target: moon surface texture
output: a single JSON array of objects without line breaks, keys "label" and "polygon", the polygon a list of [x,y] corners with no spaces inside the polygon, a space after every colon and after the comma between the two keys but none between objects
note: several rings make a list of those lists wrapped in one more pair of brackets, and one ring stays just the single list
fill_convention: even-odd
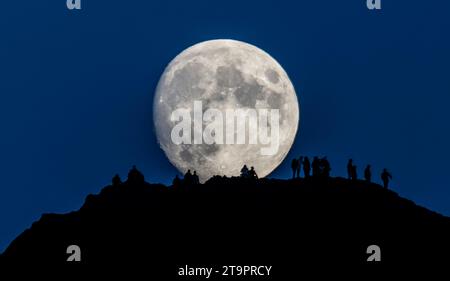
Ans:
[{"label": "moon surface texture", "polygon": [[[161,147],[170,161],[180,172],[184,173],[189,169],[196,170],[202,183],[214,175],[238,176],[243,165],[254,166],[259,177],[267,176],[282,162],[293,144],[297,131],[299,120],[299,106],[294,88],[288,76],[279,63],[264,51],[252,45],[243,42],[232,40],[212,40],[199,43],[188,48],[175,57],[166,68],[159,81],[154,98],[154,120],[157,138]],[[205,143],[178,144],[174,143],[171,137],[172,130],[179,120],[173,120],[172,113],[179,108],[188,109],[191,115],[191,122],[194,123],[194,101],[201,101],[203,113],[210,108],[220,110],[225,115],[226,109],[256,109],[279,110],[279,147],[274,155],[261,155],[261,148],[268,145],[260,143],[229,144]],[[244,121],[237,118],[236,124]],[[202,129],[208,124],[204,120]]]}]

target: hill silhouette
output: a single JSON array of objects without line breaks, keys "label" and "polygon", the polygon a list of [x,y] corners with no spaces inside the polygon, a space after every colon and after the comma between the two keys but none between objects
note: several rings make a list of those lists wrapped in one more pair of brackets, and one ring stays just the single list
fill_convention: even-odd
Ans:
[{"label": "hill silhouette", "polygon": [[450,225],[450,219],[419,206],[376,184],[339,178],[315,178],[286,180],[213,177],[203,184],[168,186],[146,183],[142,175],[129,173],[131,178],[122,183],[118,177],[113,180],[114,184],[104,187],[98,195],[88,195],[82,207],[77,211],[65,214],[45,214],[14,240],[1,256],[2,262],[41,263],[67,263],[67,246],[74,244],[81,248],[81,263],[92,264],[118,264],[128,266],[144,265],[151,275],[177,277],[177,268],[186,266],[257,265],[272,265],[274,276],[288,276],[298,274],[297,269],[308,264],[333,264],[340,263],[362,265],[368,264],[367,247],[375,244],[381,248],[381,264],[448,262]]}]

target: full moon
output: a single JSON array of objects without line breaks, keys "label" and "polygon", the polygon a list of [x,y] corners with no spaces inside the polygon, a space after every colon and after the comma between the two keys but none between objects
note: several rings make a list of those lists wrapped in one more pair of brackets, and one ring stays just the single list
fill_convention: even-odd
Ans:
[{"label": "full moon", "polygon": [[[196,44],[183,51],[170,62],[160,78],[154,98],[154,122],[157,138],[160,146],[170,161],[180,172],[185,173],[188,169],[192,171],[196,170],[202,182],[215,175],[238,176],[243,165],[253,166],[259,177],[264,177],[271,173],[284,159],[292,146],[297,132],[299,120],[299,106],[295,90],[287,74],[277,61],[264,51],[252,45],[243,42],[232,40],[211,40]],[[260,143],[229,144],[205,143],[176,144],[171,137],[172,130],[179,120],[174,120],[172,113],[179,108],[188,109],[192,117],[194,114],[194,101],[201,101],[203,112],[211,108],[224,112],[228,109],[253,109],[257,111],[263,109],[279,109],[279,145],[277,151],[272,155],[264,155],[260,153],[262,147],[268,146]],[[237,118],[236,123],[246,122]],[[190,121],[194,124],[194,116]]]}]

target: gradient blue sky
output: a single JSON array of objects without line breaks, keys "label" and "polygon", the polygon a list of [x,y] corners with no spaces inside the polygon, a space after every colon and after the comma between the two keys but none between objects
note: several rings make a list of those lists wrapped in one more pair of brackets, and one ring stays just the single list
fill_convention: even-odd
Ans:
[{"label": "gradient blue sky", "polygon": [[[448,172],[450,130],[450,78],[449,1],[384,0],[382,12],[367,11],[364,0],[278,1],[191,1],[83,0],[83,11],[67,11],[64,0],[2,1],[0,14],[0,251],[43,213],[75,210],[81,206],[87,193],[96,193],[107,184],[115,173],[125,176],[130,166],[136,164],[150,181],[168,183],[176,173],[156,143],[152,121],[152,100],[156,84],[167,63],[182,50],[200,41],[222,38],[241,40],[261,47],[281,63],[294,83],[301,105],[301,122],[298,136],[288,158],[301,155],[326,155],[332,161],[332,175],[345,175],[346,160],[351,156],[360,168],[367,163],[372,163],[377,181],[379,170],[386,166],[394,176],[393,187],[399,194],[433,210],[450,215],[450,179]],[[271,176],[284,178],[289,176],[289,158]]]}]

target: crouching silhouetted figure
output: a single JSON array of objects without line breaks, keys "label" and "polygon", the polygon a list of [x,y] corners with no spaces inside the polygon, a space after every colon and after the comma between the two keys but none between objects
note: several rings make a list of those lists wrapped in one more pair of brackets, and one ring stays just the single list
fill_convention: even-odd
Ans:
[{"label": "crouching silhouetted figure", "polygon": [[388,185],[391,178],[392,180],[392,175],[386,170],[388,169],[383,169],[383,171],[381,175],[381,180],[382,178],[384,188],[387,189],[388,187]]},{"label": "crouching silhouetted figure", "polygon": [[122,185],[122,181],[119,175],[117,174],[113,177],[112,181],[112,185],[115,186],[119,186],[121,183]]},{"label": "crouching silhouetted figure", "polygon": [[249,176],[249,170],[246,165],[244,165],[240,172],[241,172],[240,176],[242,177],[240,178],[248,178]]},{"label": "crouching silhouetted figure", "polygon": [[256,173],[256,171],[255,171],[253,166],[252,166],[248,174],[249,174],[249,178],[252,179],[256,180],[257,178],[258,180],[258,175]]},{"label": "crouching silhouetted figure", "polygon": [[370,183],[371,181],[371,175],[372,177],[371,170],[371,165],[367,165],[367,166],[364,171],[364,177],[366,181]]},{"label": "crouching silhouetted figure", "polygon": [[135,165],[134,164],[131,170],[130,170],[128,174],[128,178],[127,181],[133,183],[144,183],[144,178],[143,174],[139,171],[137,169]]}]

